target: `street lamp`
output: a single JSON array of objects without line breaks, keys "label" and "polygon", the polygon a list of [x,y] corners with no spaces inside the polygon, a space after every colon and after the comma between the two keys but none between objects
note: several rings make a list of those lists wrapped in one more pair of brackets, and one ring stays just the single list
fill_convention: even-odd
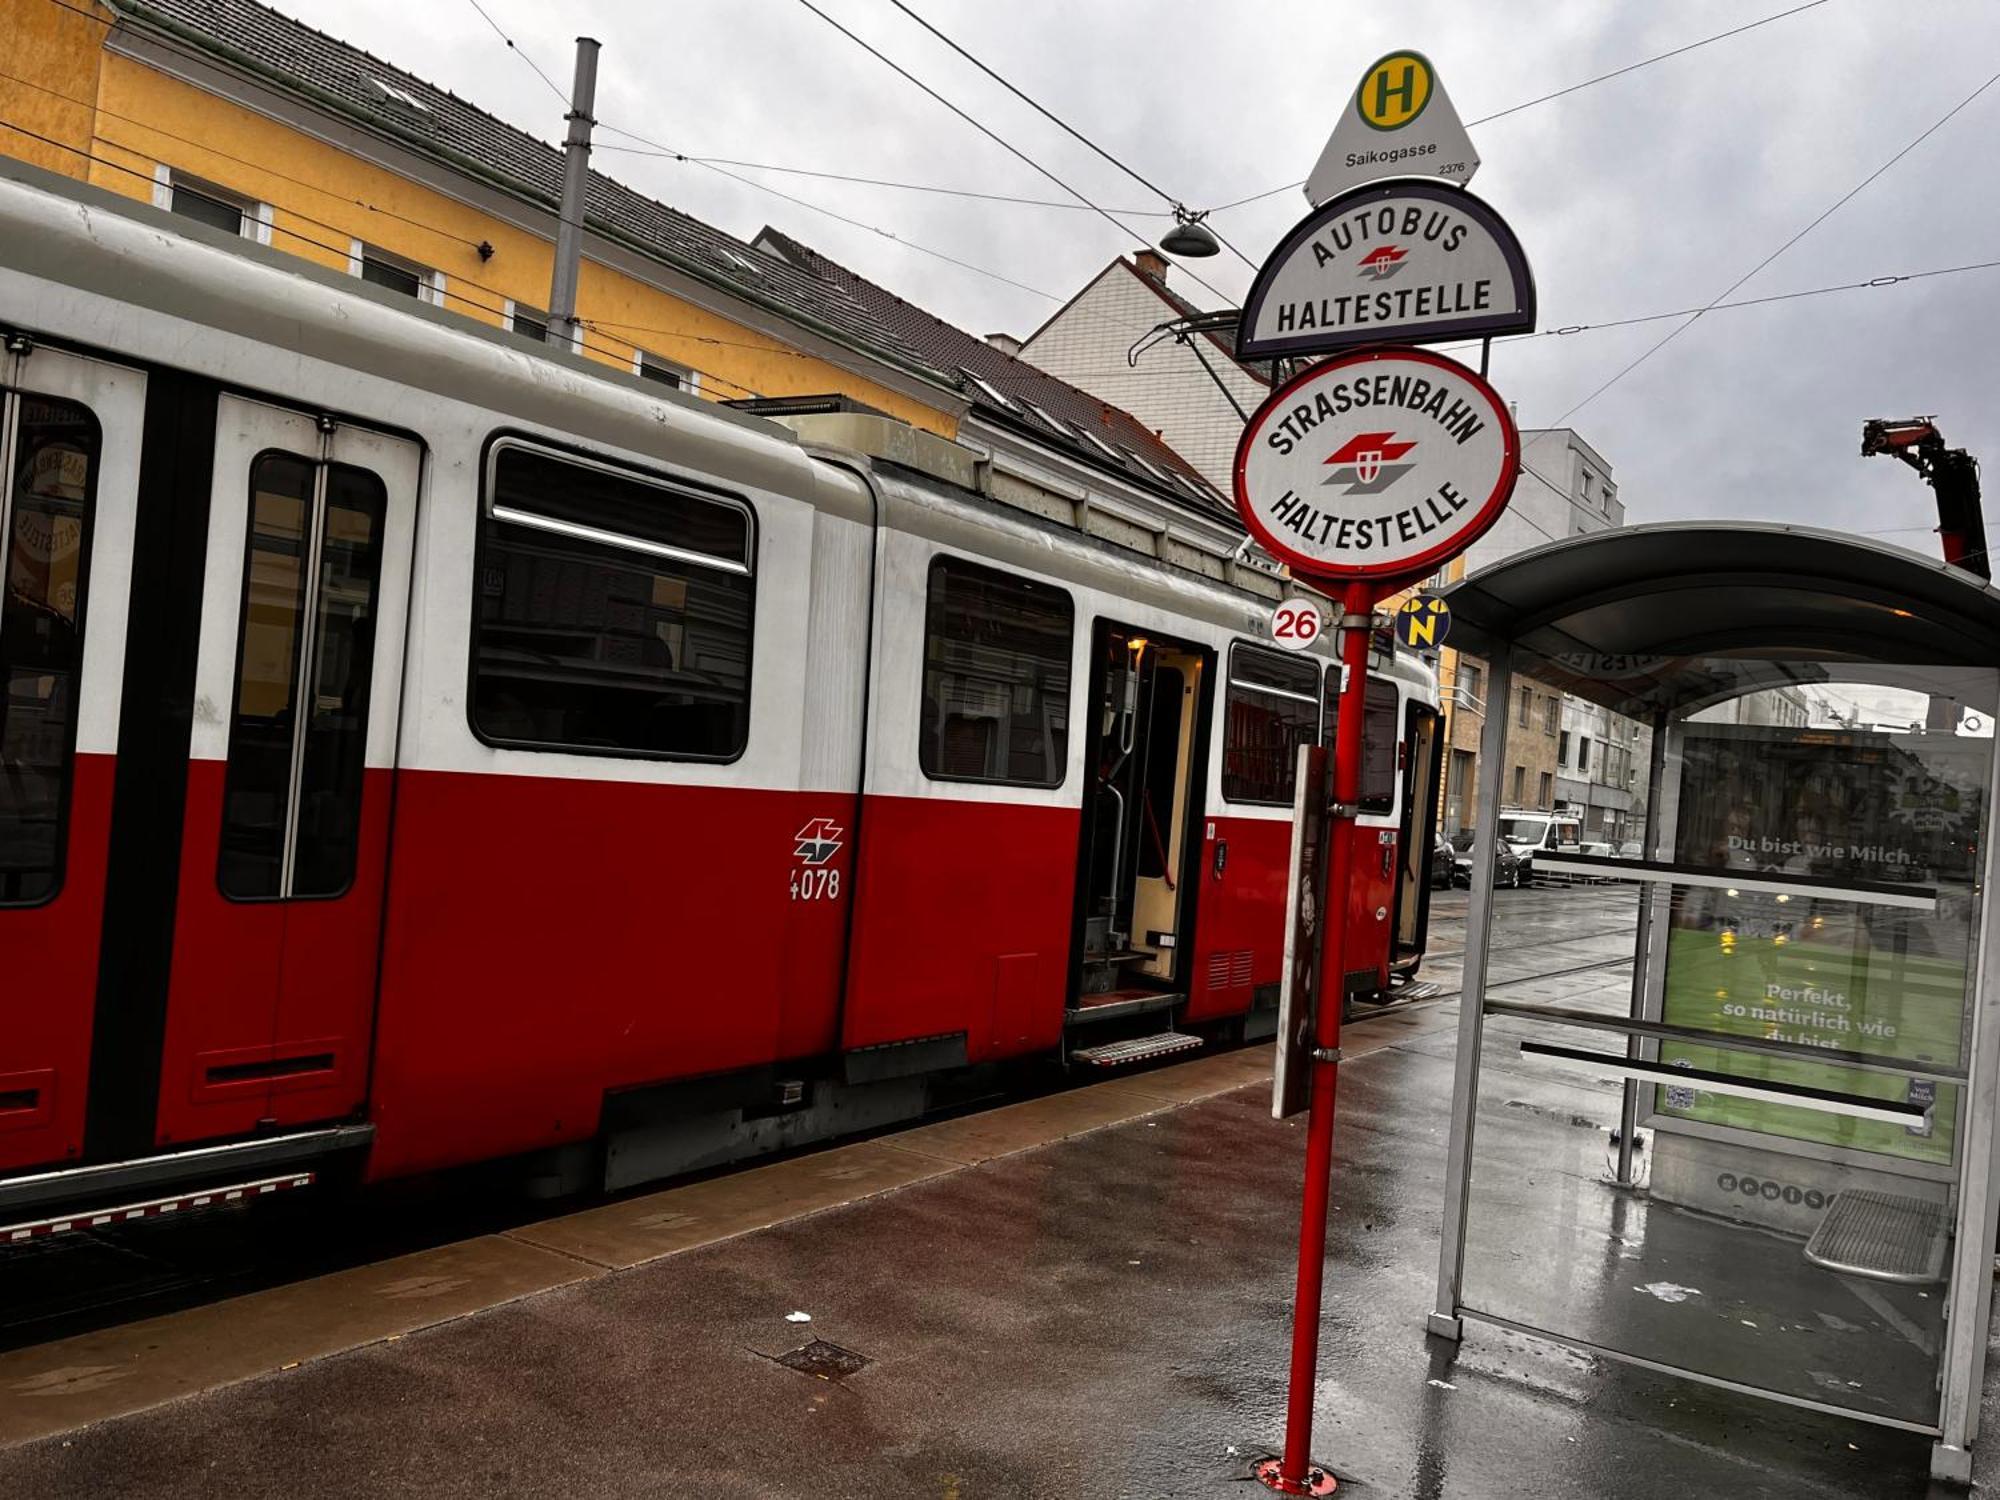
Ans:
[{"label": "street lamp", "polygon": [[1204,258],[1219,255],[1220,245],[1215,235],[1201,222],[1207,215],[1207,211],[1193,213],[1178,203],[1174,205],[1175,225],[1160,241],[1160,249],[1175,256],[1185,258]]}]

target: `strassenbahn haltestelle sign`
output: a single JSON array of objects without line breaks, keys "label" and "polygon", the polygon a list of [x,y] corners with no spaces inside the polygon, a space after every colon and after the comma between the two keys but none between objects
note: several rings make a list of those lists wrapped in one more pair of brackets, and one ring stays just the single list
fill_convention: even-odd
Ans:
[{"label": "strassenbahn haltestelle sign", "polygon": [[1479,375],[1446,357],[1415,349],[1380,349],[1341,356],[1309,368],[1276,390],[1247,425],[1235,457],[1234,484],[1238,509],[1254,535],[1273,555],[1312,575],[1336,579],[1417,577],[1464,549],[1495,521],[1512,493],[1518,467],[1519,436],[1503,401]]}]

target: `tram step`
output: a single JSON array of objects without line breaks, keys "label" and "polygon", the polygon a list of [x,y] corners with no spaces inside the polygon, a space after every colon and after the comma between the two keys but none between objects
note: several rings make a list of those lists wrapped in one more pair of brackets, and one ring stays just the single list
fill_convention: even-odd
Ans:
[{"label": "tram step", "polygon": [[1938,1203],[1888,1193],[1848,1189],[1840,1192],[1805,1247],[1804,1256],[1811,1263],[1833,1271],[1871,1279],[1908,1284],[1930,1284],[1944,1280],[1948,1227],[1946,1209]]},{"label": "tram step", "polygon": [[1070,1054],[1075,1060],[1102,1067],[1124,1066],[1198,1048],[1204,1044],[1200,1038],[1189,1034],[1168,1031],[1159,1034],[1076,1049]]},{"label": "tram step", "polygon": [[1167,993],[1138,989],[1115,989],[1106,992],[1083,995],[1066,1016],[1066,1026],[1072,1028],[1153,1011],[1173,1009],[1187,998],[1181,993]]},{"label": "tram step", "polygon": [[142,1219],[228,1206],[313,1184],[316,1174],[311,1171],[295,1171],[245,1182],[184,1190],[170,1195],[125,1203],[114,1207],[76,1211],[0,1226],[0,1248],[55,1234],[95,1229]]}]

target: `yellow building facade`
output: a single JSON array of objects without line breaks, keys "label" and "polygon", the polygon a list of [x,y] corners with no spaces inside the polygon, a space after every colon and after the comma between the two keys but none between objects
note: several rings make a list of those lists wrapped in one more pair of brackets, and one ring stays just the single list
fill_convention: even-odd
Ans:
[{"label": "yellow building facade", "polygon": [[[399,288],[466,318],[535,334],[550,292],[556,214],[543,191],[553,150],[385,62],[244,0],[221,6],[242,11],[236,36],[210,35],[218,9],[167,0],[9,0],[0,7],[0,146],[7,154],[132,199],[190,215],[324,266]],[[747,245],[601,178],[594,179],[577,300],[582,356],[631,373],[648,373],[714,400],[838,394],[939,435],[952,436],[968,403],[954,384],[904,351],[880,347],[867,328],[837,326],[838,312]],[[308,76],[311,68],[342,81],[337,91]]]}]

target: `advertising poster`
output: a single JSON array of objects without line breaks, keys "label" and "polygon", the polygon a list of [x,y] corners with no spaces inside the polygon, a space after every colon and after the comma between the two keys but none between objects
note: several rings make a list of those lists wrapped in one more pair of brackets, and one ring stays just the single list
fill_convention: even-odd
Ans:
[{"label": "advertising poster", "polygon": [[[1937,889],[1937,909],[1926,912],[1819,896],[1684,887],[1676,891],[1668,931],[1663,1019],[1673,1024],[1947,1068],[1962,1063],[1981,827],[1992,741],[1948,735],[1773,726],[1689,725],[1686,731],[1675,860],[1717,870]],[[1662,1042],[1659,1055],[1666,1064],[1932,1105],[1928,1123],[1906,1126],[1671,1086],[1656,1089],[1655,1108],[1663,1114],[1909,1160],[1949,1162],[1960,1092],[1955,1085],[1711,1047]]]}]

